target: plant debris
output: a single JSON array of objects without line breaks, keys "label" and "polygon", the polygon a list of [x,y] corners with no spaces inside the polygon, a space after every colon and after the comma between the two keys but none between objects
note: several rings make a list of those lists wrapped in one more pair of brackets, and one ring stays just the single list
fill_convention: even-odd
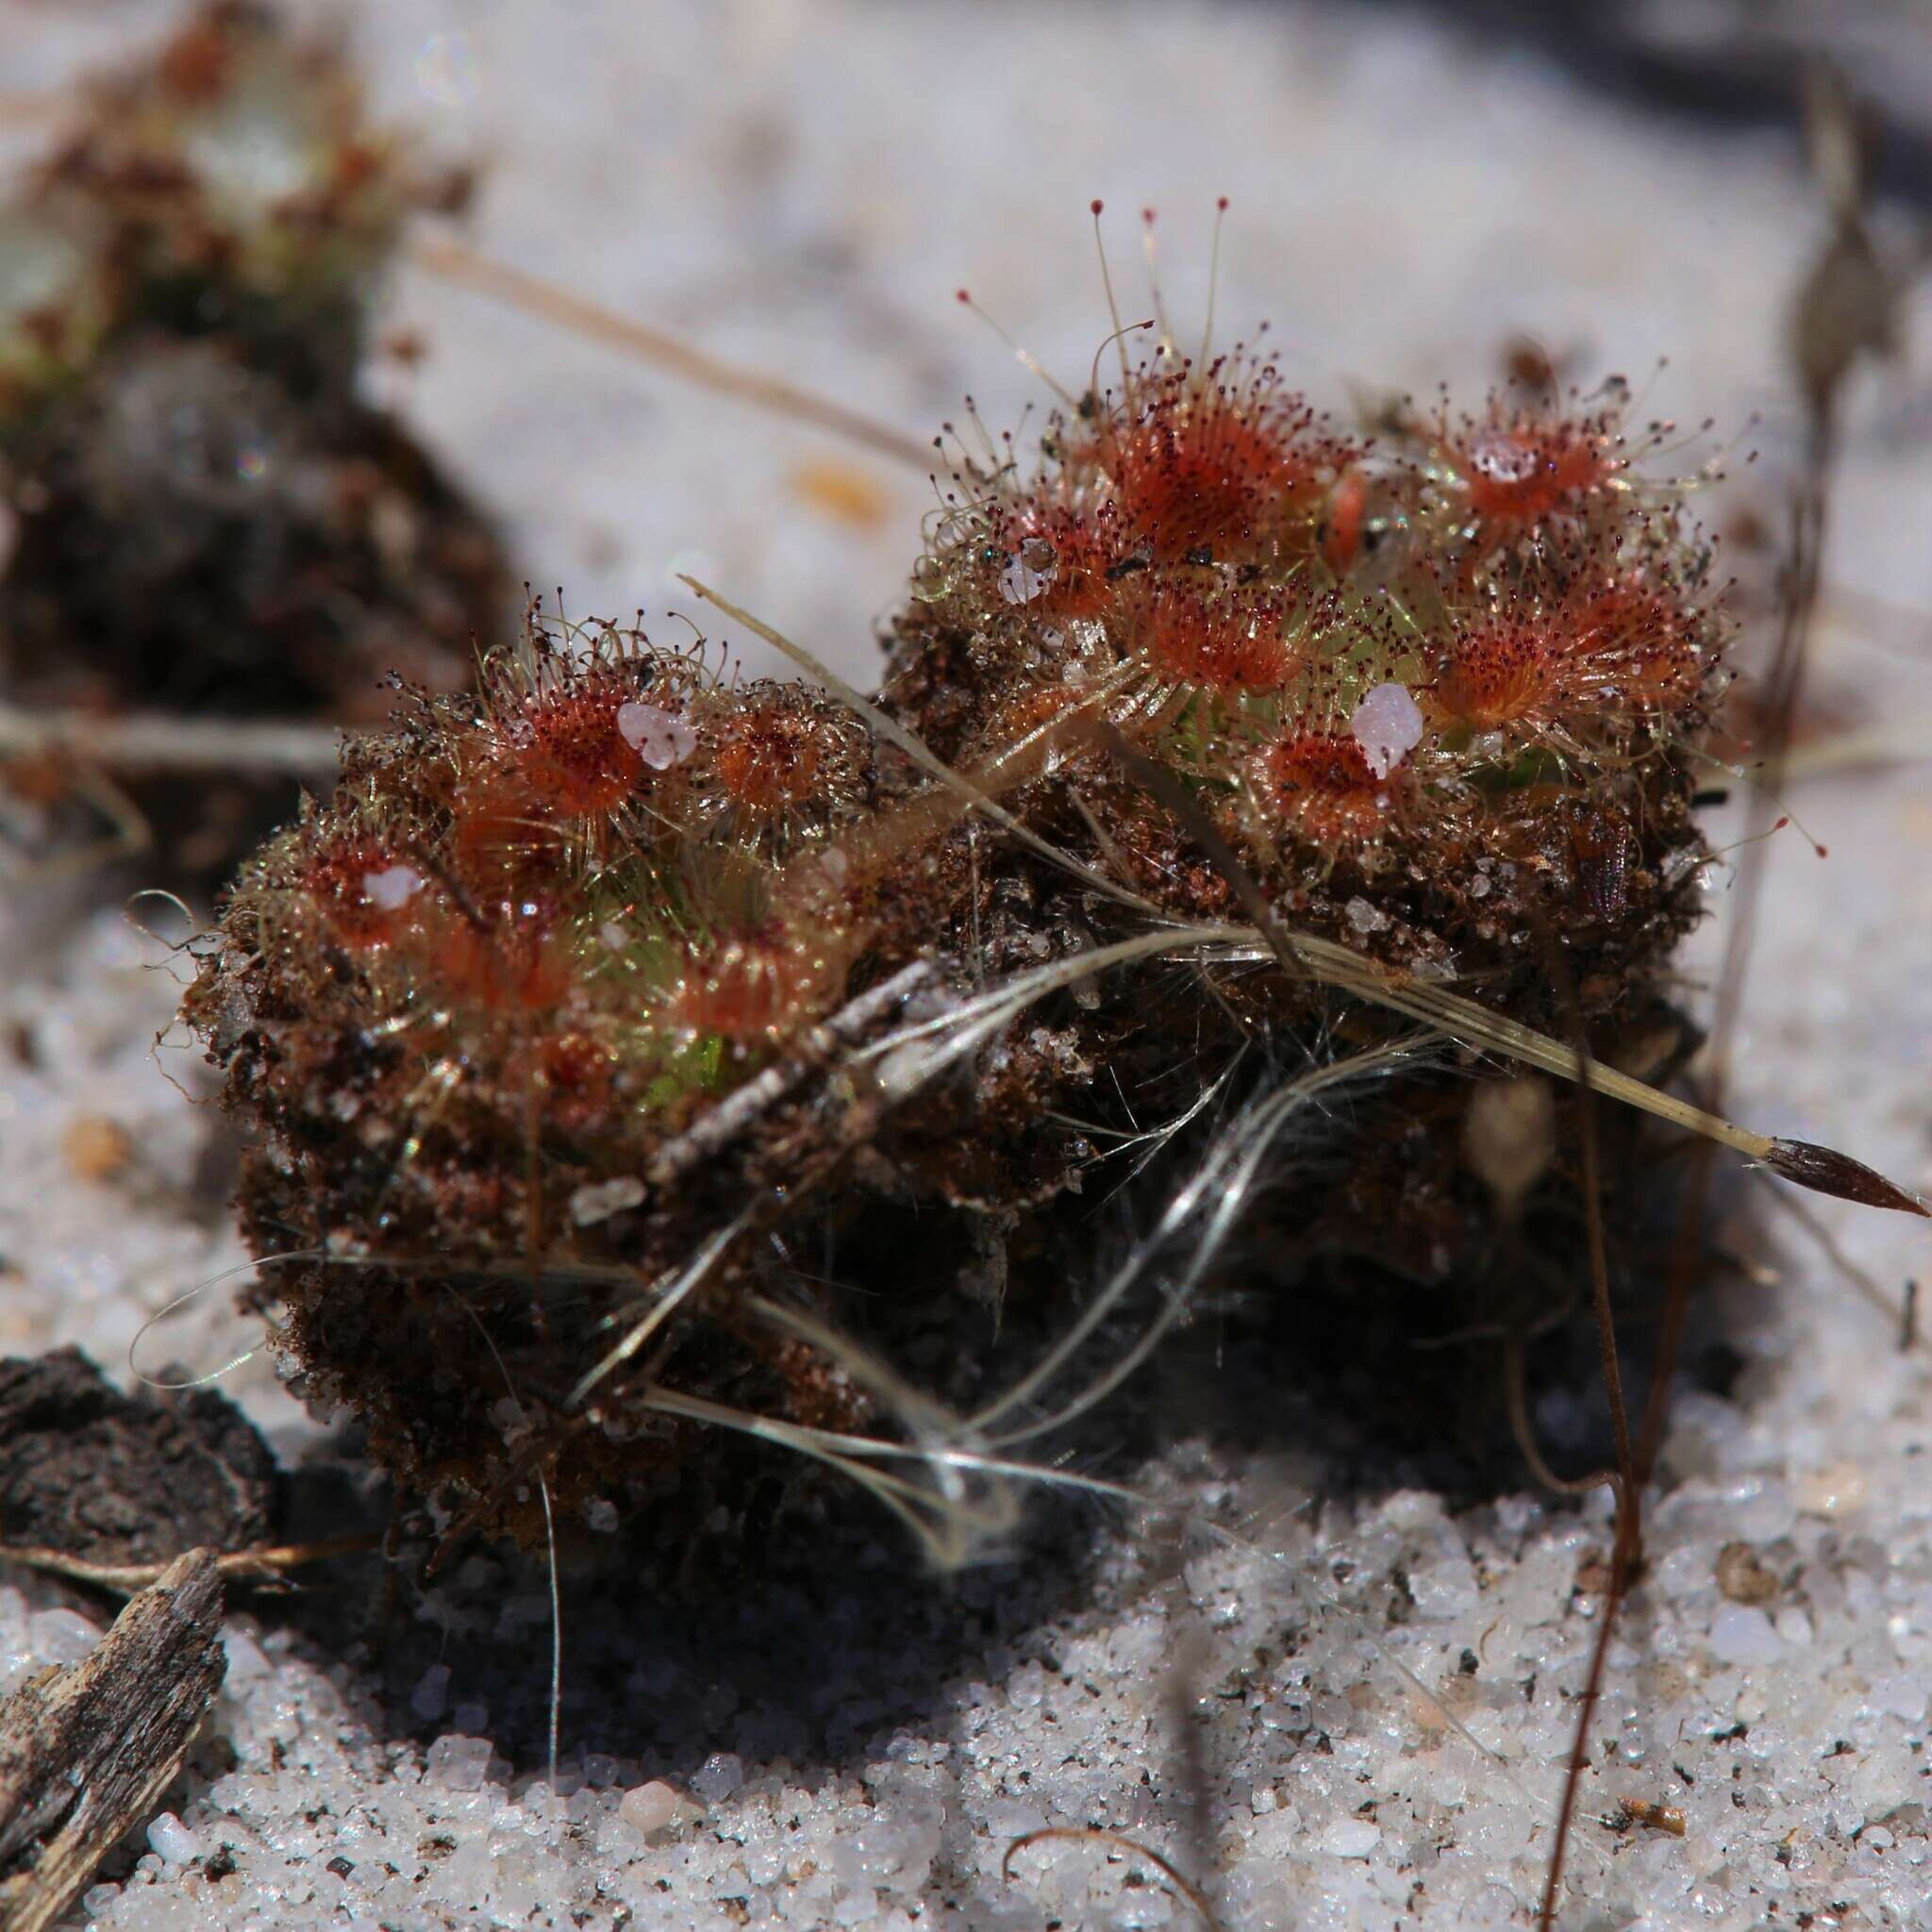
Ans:
[{"label": "plant debris", "polygon": [[140,1565],[170,1560],[182,1549],[205,1543],[220,1550],[247,1548],[268,1541],[275,1522],[276,1473],[271,1455],[256,1429],[225,1397],[212,1389],[163,1395],[122,1395],[79,1350],[67,1347],[39,1358],[0,1358],[0,1559],[8,1546],[29,1546],[97,1564]]}]

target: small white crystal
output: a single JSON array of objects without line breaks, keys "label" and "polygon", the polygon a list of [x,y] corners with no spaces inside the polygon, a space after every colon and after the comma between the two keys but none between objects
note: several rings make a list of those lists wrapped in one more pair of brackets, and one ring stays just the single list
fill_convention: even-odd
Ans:
[{"label": "small white crystal", "polygon": [[1303,1735],[1312,1727],[1312,1705],[1306,1692],[1291,1689],[1281,1698],[1263,1702],[1257,1714],[1264,1728],[1281,1731],[1293,1735]]},{"label": "small white crystal", "polygon": [[1445,1553],[1439,1561],[1417,1564],[1409,1574],[1409,1585],[1418,1617],[1426,1620],[1451,1620],[1474,1615],[1481,1597],[1477,1575],[1473,1564],[1460,1548]]},{"label": "small white crystal", "polygon": [[1928,1702],[1928,1686],[1924,1677],[1913,1673],[1883,1677],[1871,1686],[1870,1700],[1875,1708],[1915,1727],[1924,1722]]},{"label": "small white crystal", "polygon": [[585,1524],[594,1534],[613,1534],[619,1526],[619,1512],[614,1503],[605,1497],[592,1497],[586,1500],[582,1507],[582,1514]]},{"label": "small white crystal", "polygon": [[490,1740],[453,1732],[438,1739],[430,1745],[425,1761],[425,1779],[456,1791],[474,1791],[482,1789],[492,1749]]},{"label": "small white crystal", "polygon": [[878,1911],[878,1896],[874,1888],[856,1888],[841,1896],[832,1907],[833,1917],[841,1924],[859,1925],[874,1918]]},{"label": "small white crystal", "polygon": [[1004,601],[1010,605],[1024,605],[1038,597],[1051,585],[1058,574],[1058,559],[1053,545],[1044,539],[1030,538],[1022,542],[1018,552],[1010,558],[998,581],[999,591]]},{"label": "small white crystal", "polygon": [[170,1811],[162,1811],[151,1822],[147,1829],[147,1839],[152,1850],[170,1865],[187,1865],[203,1856],[197,1837],[182,1824],[176,1815]]},{"label": "small white crystal", "polygon": [[1757,1607],[1726,1603],[1720,1607],[1712,1621],[1710,1638],[1712,1651],[1722,1663],[1746,1666],[1776,1662],[1783,1654],[1784,1645],[1766,1612]]},{"label": "small white crystal", "polygon": [[655,770],[665,771],[688,758],[697,744],[696,733],[680,716],[651,705],[632,700],[620,708],[615,719],[619,733],[639,754],[644,763]]},{"label": "small white crystal", "polygon": [[644,1200],[646,1191],[641,1181],[633,1176],[620,1176],[602,1183],[587,1183],[571,1193],[569,1204],[573,1220],[579,1226],[592,1225],[617,1213],[639,1206]]},{"label": "small white crystal", "polygon": [[618,1814],[621,1821],[642,1835],[648,1837],[666,1828],[675,1821],[679,1806],[678,1793],[662,1780],[653,1780],[626,1791],[619,1804]]},{"label": "small white crystal", "polygon": [[382,910],[392,911],[402,909],[425,884],[424,874],[407,864],[393,864],[384,869],[365,874],[360,881],[364,897]]},{"label": "small white crystal", "polygon": [[1007,1691],[1009,1704],[1018,1708],[1030,1708],[1041,1705],[1050,1686],[1050,1679],[1044,1669],[1036,1662],[1027,1662],[1014,1671],[1008,1683]]},{"label": "small white crystal", "polygon": [[1536,443],[1505,430],[1489,430],[1474,438],[1466,455],[1470,468],[1497,482],[1507,485],[1524,482],[1536,475],[1542,457]]},{"label": "small white crystal", "polygon": [[1368,1858],[1379,1842],[1380,1827],[1369,1819],[1347,1818],[1335,1820],[1324,1832],[1320,1848],[1332,1856],[1347,1858]]},{"label": "small white crystal", "polygon": [[1833,1516],[1852,1511],[1860,1507],[1865,1499],[1866,1484],[1863,1473],[1856,1463],[1840,1461],[1805,1474],[1797,1484],[1797,1506],[1804,1513],[1822,1516]]},{"label": "small white crystal", "polygon": [[1352,713],[1350,728],[1376,778],[1385,778],[1421,741],[1426,728],[1424,715],[1406,687],[1393,682],[1377,685],[1366,692]]},{"label": "small white crystal", "polygon": [[1046,1812],[1038,1806],[1010,1799],[999,1799],[988,1804],[984,1815],[985,1830],[996,1840],[1009,1840],[1044,1829],[1047,1824]]},{"label": "small white crystal", "polygon": [[1814,1633],[1810,1619],[1801,1607],[1791,1606],[1779,1610],[1774,1618],[1774,1627],[1778,1638],[1786,1644],[1801,1650],[1807,1649],[1814,1641]]},{"label": "small white crystal", "polygon": [[28,1622],[29,1645],[42,1663],[66,1664],[86,1657],[100,1639],[100,1629],[78,1612],[58,1607],[33,1613]]},{"label": "small white crystal", "polygon": [[427,1668],[415,1687],[410,1699],[411,1707],[416,1715],[425,1721],[433,1722],[442,1715],[447,1707],[447,1694],[452,1670],[444,1663],[434,1663]]},{"label": "small white crystal", "polygon": [[735,1753],[715,1753],[708,1757],[691,1780],[692,1791],[708,1804],[717,1804],[734,1795],[744,1783],[744,1772],[741,1760]]},{"label": "small white crystal", "polygon": [[249,1679],[269,1674],[275,1668],[266,1655],[247,1631],[235,1624],[224,1628],[222,1639],[226,1663],[225,1681],[231,1689]]}]

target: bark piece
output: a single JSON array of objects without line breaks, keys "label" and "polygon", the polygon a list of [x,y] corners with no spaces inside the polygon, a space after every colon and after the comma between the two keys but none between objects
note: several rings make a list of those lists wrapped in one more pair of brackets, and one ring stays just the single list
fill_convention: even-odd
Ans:
[{"label": "bark piece", "polygon": [[191,1738],[222,1684],[226,1660],[220,1641],[223,1594],[214,1552],[198,1548],[175,1560],[153,1586],[133,1597],[95,1649],[79,1663],[42,1673],[0,1705],[0,1925],[7,1932],[43,1932],[59,1919],[118,1840],[150,1809],[179,1769]]}]

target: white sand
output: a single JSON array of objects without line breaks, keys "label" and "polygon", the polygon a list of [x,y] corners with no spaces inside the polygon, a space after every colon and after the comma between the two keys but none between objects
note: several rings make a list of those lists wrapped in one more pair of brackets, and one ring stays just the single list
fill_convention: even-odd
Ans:
[{"label": "white sand", "polygon": [[[878,1624],[903,1549],[856,1537],[844,1595],[723,1612],[716,1666],[671,1611],[588,1587],[566,1621],[565,1674],[596,1693],[608,1737],[563,1804],[534,1789],[548,1646],[541,1574],[475,1560],[438,1589],[447,1677],[378,1684],[348,1604],[331,1642],[234,1618],[229,1683],[206,1749],[128,1882],[89,1895],[102,1927],[935,1925],[1158,1927],[1191,1916],[1150,1865],[1101,1846],[1044,1843],[999,1873],[1006,1843],[1042,1824],[1107,1824],[1199,1869],[1164,1699],[1186,1657],[1225,1924],[1243,1928],[1521,1924],[1535,1899],[1593,1623],[1569,1589],[1607,1520],[1512,1499],[1453,1519],[1425,1492],[1330,1502],[1256,1537],[1282,1557],[1198,1554],[1166,1591],[1124,1539],[1088,1517],[1019,1577],[988,1574]],[[1361,389],[1487,383],[1507,335],[1529,327],[1590,376],[1672,357],[1649,407],[1750,431],[1763,504],[1790,441],[1778,391],[1778,310],[1815,221],[1788,143],[1667,127],[1403,18],[1255,7],[578,0],[547,6],[386,0],[362,25],[384,100],[489,164],[479,244],[918,430],[974,394],[999,428],[1040,391],[951,298],[962,281],[1049,365],[1077,382],[1106,325],[1083,209],[1103,194],[1126,307],[1144,306],[1133,210],[1158,205],[1173,306],[1196,313],[1212,198],[1233,195],[1219,302],[1225,334],[1269,315],[1292,372],[1337,408]],[[1566,1925],[1932,1924],[1926,1740],[1932,1643],[1925,1370],[1806,1239],[1764,1207],[1730,1239],[1779,1271],[1749,1324],[1738,1400],[1686,1399],[1651,1522],[1653,1569],[1616,1645],[1581,1809]],[[810,433],[703,398],[409,273],[392,306],[432,346],[423,371],[383,378],[425,435],[504,515],[536,581],[566,583],[573,609],[664,608],[674,571],[692,568],[860,676],[915,545],[925,484]],[[117,1373],[148,1313],[240,1257],[231,1234],[184,1193],[209,1127],[148,1058],[173,997],[161,953],[107,914],[8,936],[0,1024],[30,1028],[38,1065],[0,1058],[0,1343],[16,1352],[77,1340]],[[1922,765],[1802,782],[1792,800],[1832,858],[1778,840],[1734,1108],[1753,1124],[1841,1145],[1922,1189],[1932,1182],[1924,1066],[1932,1031],[1932,825]],[[1858,390],[1828,575],[1907,608],[1932,609],[1932,467],[1902,377]],[[1828,629],[1818,682],[1854,719],[1903,734],[1931,708],[1922,624]],[[8,83],[43,81],[159,16],[157,8],[0,4]],[[1278,1524],[1307,1468],[1177,1456],[1163,1478],[1224,1523]],[[26,1578],[0,1591],[0,1681],[74,1647],[74,1625],[27,1615],[73,1597]],[[250,1341],[219,1287],[152,1340],[142,1360],[211,1368]],[[796,1726],[746,1684],[774,1636],[828,1657],[822,1707]],[[1821,1217],[1892,1294],[1929,1250],[1903,1220],[1821,1209]],[[141,1150],[130,1180],[91,1188],[69,1174],[59,1135],[81,1113],[118,1119]],[[291,1451],[314,1430],[258,1357],[226,1384]],[[799,472],[828,462],[876,486],[880,514],[861,527],[825,515]],[[1760,1609],[1718,1594],[1717,1551],[1744,1539],[1780,1586]],[[1625,1795],[1683,1809],[1685,1837],[1604,1825]],[[517,1699],[517,1764],[491,1753]]]}]

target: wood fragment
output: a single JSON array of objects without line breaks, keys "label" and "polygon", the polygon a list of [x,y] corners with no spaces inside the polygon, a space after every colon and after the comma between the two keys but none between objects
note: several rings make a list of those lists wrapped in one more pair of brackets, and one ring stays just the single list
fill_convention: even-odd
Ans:
[{"label": "wood fragment", "polygon": [[222,1683],[226,1662],[220,1640],[223,1596],[217,1557],[206,1547],[180,1557],[128,1604],[94,1650],[81,1662],[40,1674],[0,1705],[0,1925],[7,1932],[48,1932],[89,1882],[105,1856],[130,1827],[140,1823],[181,1767],[188,1744]]}]

